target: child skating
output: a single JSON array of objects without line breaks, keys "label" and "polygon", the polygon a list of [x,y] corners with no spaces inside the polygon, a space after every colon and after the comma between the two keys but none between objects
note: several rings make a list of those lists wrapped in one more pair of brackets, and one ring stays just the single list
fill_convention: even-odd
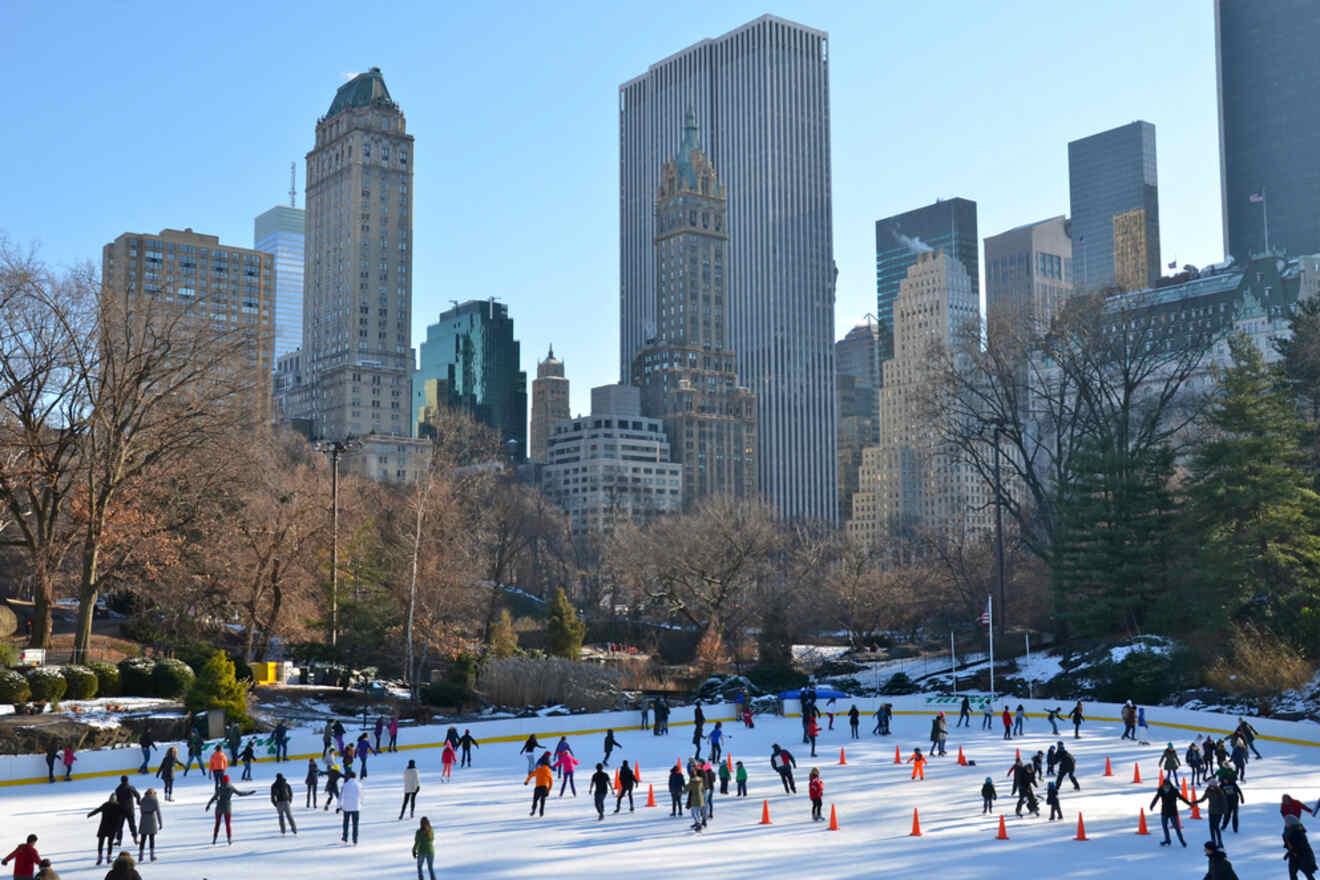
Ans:
[{"label": "child skating", "polygon": [[818,768],[812,768],[809,774],[808,791],[811,804],[811,817],[813,821],[823,821],[822,811],[823,807],[823,782]]}]

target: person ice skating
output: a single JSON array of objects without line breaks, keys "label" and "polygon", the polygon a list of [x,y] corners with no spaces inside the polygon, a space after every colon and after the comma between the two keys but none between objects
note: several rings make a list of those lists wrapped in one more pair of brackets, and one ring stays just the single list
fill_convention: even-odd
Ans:
[{"label": "person ice skating", "polygon": [[434,833],[428,817],[423,816],[420,821],[419,828],[415,833],[412,854],[417,864],[418,880],[425,880],[422,873],[422,865],[426,864],[429,874],[430,880],[435,880],[434,865]]},{"label": "person ice skating", "polygon": [[817,757],[815,752],[817,739],[820,733],[820,727],[818,723],[814,718],[810,718],[806,722],[807,739],[810,744],[810,757]]},{"label": "person ice skating", "polygon": [[355,750],[354,743],[348,742],[342,752],[342,756],[344,763],[344,769],[346,773],[352,770],[353,762],[355,758]]},{"label": "person ice skating", "polygon": [[226,739],[230,754],[229,759],[231,766],[238,764],[240,748],[242,744],[242,738],[240,729],[237,723],[231,723],[227,729]]},{"label": "person ice skating", "polygon": [[1047,716],[1047,720],[1051,727],[1051,734],[1057,736],[1059,732],[1056,725],[1061,717],[1061,707],[1055,707],[1053,708],[1046,708]]},{"label": "person ice skating", "polygon": [[970,727],[970,701],[967,696],[963,696],[960,706],[959,718],[955,726],[958,727],[966,726]]},{"label": "person ice skating", "polygon": [[712,730],[708,738],[710,750],[709,755],[709,760],[713,763],[718,762],[722,753],[722,749],[724,734],[721,721],[716,721]]},{"label": "person ice skating", "polygon": [[983,704],[983,719],[982,730],[989,730],[993,729],[993,720],[994,714],[993,707],[990,701],[986,700]]},{"label": "person ice skating", "polygon": [[341,841],[347,844],[351,825],[352,839],[352,845],[356,846],[358,842],[360,811],[364,798],[362,785],[351,770],[348,770],[340,797],[343,814]]},{"label": "person ice skating", "polygon": [[938,714],[935,721],[936,727],[936,745],[940,756],[946,756],[946,745],[948,733],[947,720],[945,713],[941,711]]},{"label": "person ice skating", "polygon": [[1203,780],[1202,767],[1203,769],[1202,752],[1197,743],[1193,743],[1187,747],[1185,754],[1185,763],[1191,772],[1192,780],[1192,785],[1199,785]]},{"label": "person ice skating", "polygon": [[741,718],[743,723],[746,728],[751,729],[755,727],[752,709],[749,707],[744,708],[741,714]]},{"label": "person ice skating", "polygon": [[811,817],[813,821],[823,821],[823,782],[818,768],[812,768],[809,774],[808,787],[808,792],[811,805]]},{"label": "person ice skating", "polygon": [[117,800],[112,793],[106,802],[87,813],[88,818],[99,813],[100,817],[97,833],[98,856],[97,865],[102,864],[102,847],[104,846],[105,860],[109,863],[116,839],[122,836],[122,826],[125,821]]},{"label": "person ice skating", "polygon": [[221,784],[221,780],[226,774],[229,762],[222,749],[222,744],[217,743],[208,761],[207,765],[214,782],[215,788],[218,789]]},{"label": "person ice skating", "polygon": [[1290,880],[1297,880],[1299,871],[1308,880],[1315,880],[1314,876],[1317,869],[1316,859],[1299,816],[1290,814],[1284,817],[1284,830],[1282,836],[1285,849],[1285,857],[1288,867]]},{"label": "person ice skating", "polygon": [[358,739],[356,753],[359,761],[360,771],[358,775],[361,779],[366,779],[368,775],[367,770],[367,760],[369,755],[374,753],[375,751],[370,744],[368,733],[364,730]]},{"label": "person ice skating", "polygon": [[860,738],[859,728],[860,722],[860,713],[855,704],[850,707],[848,713],[851,738],[855,740]]},{"label": "person ice skating", "polygon": [[[141,795],[129,782],[127,776],[120,776],[120,783],[115,790],[115,797],[126,820],[130,830],[131,838],[135,845],[137,842],[137,828],[135,820],[135,806],[141,802]],[[122,843],[122,828],[118,843]]]},{"label": "person ice skating", "polygon": [[385,717],[381,714],[375,722],[373,730],[374,738],[374,751],[379,754],[381,750],[381,739],[385,729]]},{"label": "person ice skating", "polygon": [[1226,739],[1218,739],[1215,744],[1215,755],[1218,766],[1222,770],[1230,763],[1229,752]]},{"label": "person ice skating", "polygon": [[718,766],[718,775],[720,786],[720,791],[721,795],[727,795],[729,783],[732,775],[727,762],[721,762]]},{"label": "person ice skating", "polygon": [[387,730],[389,738],[388,751],[393,752],[398,752],[397,743],[399,727],[399,719],[397,712],[392,714],[387,724]]},{"label": "person ice skating", "polygon": [[1244,740],[1239,736],[1234,736],[1232,741],[1233,745],[1230,755],[1230,759],[1235,769],[1240,780],[1245,781],[1245,770],[1248,760],[1247,751]]},{"label": "person ice skating", "polygon": [[150,732],[149,728],[145,728],[139,740],[139,745],[142,756],[142,761],[137,772],[143,774],[151,772],[149,766],[151,753],[155,747],[155,742]]},{"label": "person ice skating", "polygon": [[714,818],[714,806],[716,777],[712,763],[706,762],[701,768],[701,775],[703,783],[705,800],[704,809],[705,820],[708,821]]},{"label": "person ice skating", "polygon": [[1221,845],[1208,840],[1204,845],[1204,850],[1208,860],[1208,870],[1203,880],[1239,880]]},{"label": "person ice skating", "polygon": [[270,789],[270,800],[276,810],[281,834],[285,834],[285,820],[287,819],[290,831],[295,835],[297,834],[296,824],[292,812],[293,792],[292,788],[285,778],[282,773],[277,772],[275,780]]},{"label": "person ice skating", "polygon": [[[598,763],[595,767],[595,771],[589,781],[589,793],[593,798],[596,811],[598,815],[598,821],[604,821],[605,801],[611,787],[609,775],[605,772],[603,763]],[[672,795],[672,772],[670,786]],[[677,813],[671,810],[671,815],[677,815]]]},{"label": "person ice skating", "polygon": [[55,780],[55,766],[58,760],[59,752],[59,747],[53,740],[47,744],[45,751],[45,758],[48,766],[49,784],[53,784]]},{"label": "person ice skating", "polygon": [[246,744],[240,755],[240,759],[243,764],[243,770],[239,781],[250,781],[252,777],[252,772],[251,768],[252,764],[255,759],[255,739],[250,739]]},{"label": "person ice skating", "polygon": [[[343,774],[337,764],[332,763],[325,772],[326,782],[324,790],[325,800],[323,811],[328,811],[332,803],[336,798],[340,798],[339,780],[343,778]],[[341,811],[342,807],[336,807],[337,814]]]},{"label": "person ice skating", "polygon": [[1137,740],[1140,745],[1149,745],[1149,737],[1150,733],[1147,721],[1145,707],[1138,707],[1137,712]]},{"label": "person ice skating", "polygon": [[1160,845],[1165,846],[1172,845],[1169,831],[1171,824],[1181,844],[1185,847],[1186,843],[1182,836],[1178,813],[1178,801],[1185,803],[1190,807],[1190,802],[1181,795],[1170,780],[1166,778],[1162,786],[1156,791],[1149,808],[1153,810],[1158,802],[1161,810],[1161,822],[1164,833],[1164,839]]},{"label": "person ice skating", "polygon": [[322,760],[325,760],[332,750],[333,732],[333,722],[327,721],[322,732],[323,749],[321,755]]},{"label": "person ice skating", "polygon": [[609,762],[612,751],[617,748],[621,750],[621,746],[615,737],[613,729],[607,729],[603,744],[604,756],[603,762],[605,766],[609,766]]},{"label": "person ice skating", "polygon": [[555,767],[557,772],[560,756],[565,753],[573,754],[569,743],[566,736],[562,736],[554,748],[554,755],[552,761],[552,767]]},{"label": "person ice skating", "polygon": [[534,733],[527,738],[519,754],[526,754],[528,763],[528,773],[531,774],[535,768],[537,757],[537,753],[541,746]]},{"label": "person ice skating", "polygon": [[221,783],[205,806],[204,811],[209,812],[213,803],[215,807],[215,821],[213,831],[212,845],[216,844],[222,819],[225,826],[227,843],[232,845],[232,801],[234,796],[249,796],[255,791],[242,791],[233,786],[228,775],[223,775]]},{"label": "person ice skating", "polygon": [[[670,770],[668,781],[668,787],[671,798],[671,817],[680,816],[683,810],[683,796],[686,785],[686,781],[681,764],[676,763]],[[598,805],[598,809],[603,810],[603,801]],[[598,765],[598,769],[604,765]]]},{"label": "person ice skating", "polygon": [[185,768],[184,764],[178,760],[178,753],[176,747],[172,746],[166,750],[155,776],[162,780],[164,801],[173,801],[173,793],[175,773],[175,768]]},{"label": "person ice skating", "polygon": [[630,806],[630,812],[634,812],[633,790],[637,781],[627,760],[624,760],[619,771],[619,783],[620,787],[617,793],[615,814],[619,812],[623,798],[627,796]]},{"label": "person ice skating", "polygon": [[692,830],[699,833],[705,825],[704,798],[704,782],[695,770],[691,775],[686,786],[687,806],[693,821]]},{"label": "person ice skating", "polygon": [[997,798],[997,794],[992,781],[991,777],[987,776],[981,788],[981,796],[983,803],[983,815],[989,813],[993,814],[993,803]]},{"label": "person ice skating", "polygon": [[1227,799],[1219,784],[1218,779],[1210,778],[1204,790],[1195,803],[1207,802],[1208,820],[1211,837],[1211,842],[1218,846],[1223,846],[1222,831],[1225,817],[1228,811]]},{"label": "person ice skating", "polygon": [[772,745],[771,767],[779,774],[786,793],[797,793],[792,771],[797,762],[789,751],[781,748],[777,743]]},{"label": "person ice skating", "polygon": [[474,747],[479,748],[479,741],[471,735],[470,730],[465,729],[463,735],[460,739],[461,753],[460,767],[468,767],[472,766],[471,749]]},{"label": "person ice skating", "polygon": [[154,847],[156,834],[163,828],[163,820],[158,799],[154,789],[149,788],[143,796],[140,806],[139,843],[139,851],[138,862],[143,861],[149,850],[150,861],[155,861]]},{"label": "person ice skating", "polygon": [[1301,802],[1292,798],[1289,794],[1285,793],[1281,796],[1280,815],[1285,818],[1289,815],[1297,816],[1300,820],[1301,813],[1304,811],[1310,814],[1314,815],[1313,810]]},{"label": "person ice skating", "polygon": [[920,748],[914,748],[913,753],[906,762],[913,764],[911,779],[924,781],[924,769],[927,759],[922,753]]},{"label": "person ice skating", "polygon": [[1239,806],[1245,802],[1244,796],[1235,776],[1231,770],[1227,770],[1225,776],[1220,782],[1220,788],[1224,793],[1226,801],[1226,812],[1221,826],[1226,829],[1231,825],[1234,833],[1238,833],[1238,818]]},{"label": "person ice skating", "polygon": [[1053,776],[1055,772],[1055,767],[1057,763],[1056,750],[1056,746],[1051,745],[1048,750],[1046,756],[1046,771],[1048,776]]},{"label": "person ice skating", "polygon": [[1013,777],[1013,791],[1019,796],[1015,808],[1015,815],[1021,818],[1023,806],[1025,806],[1034,817],[1039,815],[1038,803],[1034,790],[1037,782],[1030,764],[1025,764],[1017,759],[1010,771]]},{"label": "person ice skating", "polygon": [[1048,821],[1052,821],[1063,818],[1058,791],[1059,790],[1054,780],[1052,780],[1047,783],[1046,803],[1050,808]]},{"label": "person ice skating", "polygon": [[1014,736],[1022,736],[1024,733],[1024,725],[1026,718],[1026,713],[1023,704],[1018,704],[1015,711]]},{"label": "person ice skating", "polygon": [[1069,716],[1074,726],[1074,739],[1080,738],[1080,727],[1085,718],[1083,711],[1083,705],[1081,701],[1077,701]]},{"label": "person ice skating", "polygon": [[126,850],[119,853],[106,876],[106,880],[142,880],[130,853]]},{"label": "person ice skating", "polygon": [[77,759],[72,747],[67,745],[63,748],[61,759],[65,769],[64,781],[71,781],[71,770],[74,763]]},{"label": "person ice skating", "polygon": [[452,769],[458,758],[457,754],[452,743],[446,742],[443,747],[441,757],[442,767],[441,783],[450,781],[452,776]]},{"label": "person ice skating", "polygon": [[275,758],[277,762],[288,761],[288,728],[281,719],[274,729],[272,737],[276,750],[276,754]]},{"label": "person ice skating", "polygon": [[399,816],[399,820],[403,819],[406,810],[411,818],[415,812],[416,797],[420,790],[420,775],[414,760],[410,759],[403,773],[403,789],[404,793]]},{"label": "person ice skating", "polygon": [[1043,769],[1044,753],[1038,750],[1031,759],[1034,777],[1038,779],[1045,779],[1045,774]]},{"label": "person ice skating", "polygon": [[1203,759],[1204,767],[1203,773],[1207,779],[1213,774],[1215,763],[1215,749],[1213,737],[1207,737],[1202,744]]},{"label": "person ice skating", "polygon": [[580,763],[573,755],[570,749],[560,753],[554,765],[561,776],[561,785],[559,797],[563,797],[566,788],[571,790],[573,797],[576,797],[576,790],[574,778],[575,769]]},{"label": "person ice skating", "polygon": [[544,816],[545,803],[549,792],[553,785],[553,773],[548,765],[538,763],[524,781],[526,785],[535,779],[536,784],[533,791],[532,807],[529,815],[536,815],[539,803],[540,815]]},{"label": "person ice skating", "polygon": [[1003,739],[1008,740],[1012,738],[1012,731],[1013,719],[1009,708],[1006,704],[1000,717],[1004,728],[1004,732]]},{"label": "person ice skating", "polygon": [[704,730],[705,716],[704,711],[699,701],[695,705],[693,714],[695,733],[695,740],[699,742],[704,737]]},{"label": "person ice skating", "polygon": [[337,750],[342,755],[344,752],[344,738],[346,731],[343,725],[338,719],[334,719],[331,724],[331,731],[334,738]]},{"label": "person ice skating", "polygon": [[1253,726],[1243,718],[1239,718],[1239,724],[1235,731],[1236,734],[1242,737],[1244,743],[1251,751],[1257,759],[1263,758],[1256,749],[1254,744],[1256,739],[1259,734]]},{"label": "person ice skating", "polygon": [[37,834],[28,834],[25,843],[19,845],[0,861],[0,865],[8,865],[10,861],[14,862],[13,876],[15,880],[31,880],[34,876],[41,859],[35,845],[38,840]]},{"label": "person ice skating", "polygon": [[645,731],[650,729],[649,721],[650,707],[649,702],[643,699],[640,703],[639,709],[641,716],[641,729]]},{"label": "person ice skating", "polygon": [[1057,741],[1055,749],[1055,758],[1058,768],[1056,783],[1060,789],[1065,778],[1069,779],[1072,783],[1074,790],[1080,790],[1080,785],[1074,775],[1076,765],[1074,756],[1064,746],[1063,741]]},{"label": "person ice skating", "polygon": [[1136,726],[1136,710],[1131,700],[1126,700],[1120,711],[1120,716],[1123,723],[1124,729],[1120,739],[1125,739],[1136,740],[1135,730]]},{"label": "person ice skating", "polygon": [[458,751],[460,743],[460,738],[456,728],[452,726],[447,729],[444,741],[453,746],[456,753]]},{"label": "person ice skating", "polygon": [[318,789],[318,779],[321,774],[316,759],[309,757],[308,766],[304,780],[306,787],[306,796],[305,809],[314,809],[318,807],[318,801],[317,797]]},{"label": "person ice skating", "polygon": [[747,797],[747,787],[748,773],[744,766],[742,761],[736,761],[735,767],[736,797]]}]

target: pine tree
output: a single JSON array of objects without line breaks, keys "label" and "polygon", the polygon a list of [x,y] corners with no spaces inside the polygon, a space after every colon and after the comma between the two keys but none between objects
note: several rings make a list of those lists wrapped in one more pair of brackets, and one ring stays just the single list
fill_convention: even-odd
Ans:
[{"label": "pine tree", "polygon": [[227,722],[236,722],[246,730],[252,728],[252,721],[247,712],[247,684],[237,682],[234,664],[224,652],[216,650],[205,663],[190,686],[185,699],[186,708],[190,714],[211,709],[224,709]]},{"label": "pine tree", "polygon": [[558,588],[554,599],[549,606],[547,628],[552,654],[575,660],[580,656],[582,646],[586,633],[586,625],[568,599],[563,589]]},{"label": "pine tree", "polygon": [[491,629],[490,638],[491,653],[497,658],[501,659],[513,656],[518,646],[518,636],[514,628],[512,619],[508,609],[502,609]]}]

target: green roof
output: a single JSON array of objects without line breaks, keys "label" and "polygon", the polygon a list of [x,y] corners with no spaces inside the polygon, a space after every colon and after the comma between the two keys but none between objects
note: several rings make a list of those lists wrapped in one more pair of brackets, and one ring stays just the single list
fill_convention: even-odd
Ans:
[{"label": "green roof", "polygon": [[365,107],[378,102],[393,104],[379,67],[372,67],[369,71],[359,74],[339,88],[326,117],[332,116],[351,107]]}]

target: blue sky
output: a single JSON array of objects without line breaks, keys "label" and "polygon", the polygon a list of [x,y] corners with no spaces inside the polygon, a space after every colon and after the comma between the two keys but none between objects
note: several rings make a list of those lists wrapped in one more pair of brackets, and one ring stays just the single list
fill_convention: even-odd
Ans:
[{"label": "blue sky", "polygon": [[6,137],[0,139],[0,231],[60,266],[100,258],[100,247],[122,232],[189,226],[232,244],[251,247],[253,216],[287,200],[289,162],[297,161],[300,207],[304,161],[316,123],[347,74],[379,65],[415,136],[414,343],[450,300],[496,296],[510,305],[529,377],[550,343],[566,362],[575,412],[589,410],[589,388],[618,379],[618,85],[658,59],[768,12],[829,31],[838,338],[874,307],[874,220],[956,194],[978,201],[980,236],[1068,211],[1066,142],[1140,117],[1156,124],[1163,260],[1202,265],[1222,258],[1212,0],[1120,0],[1089,4],[1046,2],[785,2],[773,7],[739,2],[449,4],[445,3],[48,3],[11,0],[0,14],[0,56],[7,66]]}]

